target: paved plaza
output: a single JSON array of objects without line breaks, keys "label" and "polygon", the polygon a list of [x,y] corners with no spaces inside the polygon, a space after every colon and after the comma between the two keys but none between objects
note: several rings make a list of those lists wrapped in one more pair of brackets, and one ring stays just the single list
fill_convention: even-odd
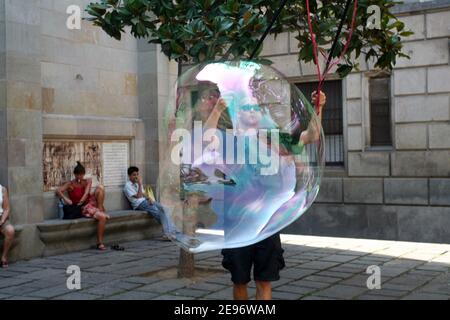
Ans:
[{"label": "paved plaza", "polygon": [[[105,299],[131,300],[200,299],[232,299],[232,289],[229,274],[222,269],[220,252],[210,252],[196,255],[197,277],[190,279],[176,279],[176,267],[178,262],[179,248],[172,243],[152,240],[120,244],[125,247],[124,251],[109,250],[105,252],[90,250],[51,257],[18,262],[10,265],[9,269],[0,271],[0,299],[78,299],[82,300]],[[281,274],[281,280],[273,283],[273,298],[290,300],[355,299],[437,299],[449,300],[450,296],[450,245],[372,240],[283,235],[282,239],[285,252],[286,267]],[[69,290],[67,286],[67,268],[72,265],[79,266],[81,271],[81,290]],[[367,283],[372,274],[366,273],[368,266],[378,266],[381,274],[381,289],[369,289]],[[249,294],[254,298],[255,292],[253,283]]]}]

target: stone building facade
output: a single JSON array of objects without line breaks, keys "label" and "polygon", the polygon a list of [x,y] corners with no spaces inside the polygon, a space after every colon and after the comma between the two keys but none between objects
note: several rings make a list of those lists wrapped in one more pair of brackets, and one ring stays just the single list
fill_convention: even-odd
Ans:
[{"label": "stone building facade", "polygon": [[[373,146],[372,141],[371,123],[374,119],[370,109],[376,107],[371,98],[370,80],[379,75],[361,58],[359,72],[355,71],[341,81],[334,73],[328,78],[341,83],[342,93],[343,161],[341,165],[326,168],[319,196],[312,208],[301,218],[285,231],[289,233],[371,238],[426,242],[450,242],[450,68],[449,60],[450,42],[450,1],[407,2],[395,8],[396,15],[415,33],[404,42],[404,52],[410,55],[411,59],[399,59],[393,71],[387,76],[389,116],[385,121],[390,124],[385,129],[391,131],[391,143]],[[268,39],[265,44],[264,55],[275,62],[274,66],[300,87],[305,83],[316,81],[315,70],[311,64],[299,64],[296,54],[298,50],[294,35],[284,34],[274,39]]]},{"label": "stone building facade", "polygon": [[[0,0],[0,183],[9,189],[12,209],[11,222],[17,226],[17,243],[12,251],[13,257],[26,258],[41,255],[45,250],[45,244],[38,225],[57,218],[56,199],[53,191],[44,192],[43,185],[43,148],[49,141],[63,144],[73,142],[124,143],[128,145],[128,163],[139,166],[145,179],[155,187],[158,169],[158,105],[162,107],[168,96],[167,83],[175,78],[168,75],[178,72],[176,68],[169,69],[169,65],[154,45],[139,41],[128,35],[119,42],[111,38],[100,29],[83,20],[81,30],[70,30],[65,26],[69,15],[66,11],[70,5],[78,5],[82,11],[91,0]],[[128,208],[120,185],[107,186],[106,208],[111,211]]]},{"label": "stone building facade", "polygon": [[[125,36],[120,42],[110,38],[100,29],[83,20],[81,30],[70,30],[66,27],[67,9],[70,5],[86,6],[90,0],[0,0],[0,184],[9,187],[12,209],[11,221],[18,227],[18,240],[13,251],[14,258],[26,258],[48,254],[46,239],[58,239],[56,233],[43,238],[43,232],[67,232],[57,224],[56,200],[53,191],[44,191],[45,147],[48,143],[73,143],[126,144],[128,163],[140,166],[145,179],[157,188],[160,149],[166,147],[158,142],[163,130],[160,126],[170,92],[170,85],[176,80],[177,64],[168,62],[156,46]],[[335,82],[334,90],[340,90],[335,98],[341,109],[340,119],[342,128],[339,165],[327,167],[320,194],[314,206],[296,223],[285,231],[292,233],[439,242],[450,243],[450,166],[450,86],[449,41],[450,1],[432,1],[402,5],[397,8],[398,14],[415,33],[405,44],[405,51],[411,56],[411,60],[400,59],[389,78],[390,134],[391,146],[371,146],[370,79],[375,74],[371,67],[361,62],[361,72],[354,72],[343,80],[332,74],[329,79]],[[300,87],[316,80],[314,66],[297,62],[297,45],[293,35],[286,33],[266,41],[263,54],[274,62],[274,66]],[[128,208],[119,185],[107,185],[107,210],[115,211]],[[76,247],[62,246],[57,252],[68,251]]]}]

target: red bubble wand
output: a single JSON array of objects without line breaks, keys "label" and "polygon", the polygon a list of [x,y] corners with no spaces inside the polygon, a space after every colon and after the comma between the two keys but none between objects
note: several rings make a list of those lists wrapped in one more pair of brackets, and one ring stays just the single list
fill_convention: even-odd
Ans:
[{"label": "red bubble wand", "polygon": [[358,4],[358,0],[354,0],[354,4],[351,24],[349,29],[349,33],[347,38],[346,43],[339,57],[333,61],[332,60],[344,23],[346,17],[348,13],[350,6],[351,0],[347,0],[342,18],[335,37],[329,55],[328,53],[327,62],[325,68],[322,73],[320,66],[318,51],[318,47],[316,39],[316,35],[314,32],[311,20],[311,14],[310,9],[309,0],[306,0],[307,17],[313,48],[314,58],[316,63],[317,71],[319,82],[317,90],[316,108],[316,112],[319,112],[320,104],[320,93],[326,78],[332,67],[339,63],[347,52],[349,47],[355,26],[356,20],[356,16]]},{"label": "red bubble wand", "polygon": [[[354,0],[354,4],[351,24],[349,30],[349,32],[346,43],[339,57],[333,61],[332,60],[340,35],[350,7],[351,0],[347,0],[341,20],[329,54],[328,53],[327,62],[324,71],[322,72],[319,64],[318,47],[315,34],[312,26],[311,15],[309,0],[306,0],[306,6],[308,18],[308,24],[310,32],[317,72],[319,83],[317,90],[318,96],[316,100],[316,111],[319,112],[320,100],[320,93],[326,78],[332,67],[339,63],[347,52],[349,47],[355,26],[357,9],[358,5],[358,0]],[[250,61],[254,58],[260,47],[269,33],[288,1],[289,0],[282,0],[280,6],[274,15],[272,20],[257,44],[253,52],[250,56]]]}]

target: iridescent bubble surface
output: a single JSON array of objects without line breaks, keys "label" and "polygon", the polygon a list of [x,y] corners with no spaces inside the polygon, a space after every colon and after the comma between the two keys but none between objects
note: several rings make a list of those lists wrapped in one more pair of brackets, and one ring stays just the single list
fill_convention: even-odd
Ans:
[{"label": "iridescent bubble surface", "polygon": [[280,231],[295,221],[311,206],[319,191],[324,155],[323,132],[311,102],[293,85],[272,67],[249,61],[235,61],[204,64],[192,67],[183,73],[173,88],[172,99],[164,113],[160,146],[159,190],[160,200],[165,209],[164,230],[177,244],[194,253],[218,249],[242,247],[256,243]]}]

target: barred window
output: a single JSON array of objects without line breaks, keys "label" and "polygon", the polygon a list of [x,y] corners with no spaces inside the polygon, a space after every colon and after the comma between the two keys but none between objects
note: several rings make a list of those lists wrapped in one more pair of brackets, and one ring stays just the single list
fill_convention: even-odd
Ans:
[{"label": "barred window", "polygon": [[[343,123],[342,96],[342,80],[331,80],[324,83],[322,90],[327,95],[327,103],[323,111],[322,122],[322,126],[324,130],[325,138],[325,162],[327,166],[344,166]],[[308,82],[306,83],[297,83],[296,85],[305,96],[306,98],[311,99],[311,95],[318,87],[318,82]]]}]

